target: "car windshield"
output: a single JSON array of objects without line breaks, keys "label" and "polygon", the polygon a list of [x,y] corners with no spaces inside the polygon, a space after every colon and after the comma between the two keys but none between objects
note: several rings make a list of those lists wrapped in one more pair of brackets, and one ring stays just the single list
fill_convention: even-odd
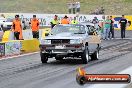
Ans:
[{"label": "car windshield", "polygon": [[85,28],[83,25],[56,25],[51,31],[52,36],[53,35],[64,32],[69,32],[75,34],[82,34],[86,33]]}]

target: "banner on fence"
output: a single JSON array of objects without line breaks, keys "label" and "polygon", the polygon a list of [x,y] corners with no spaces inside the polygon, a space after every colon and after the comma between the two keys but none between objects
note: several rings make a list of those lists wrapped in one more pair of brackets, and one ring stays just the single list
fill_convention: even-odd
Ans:
[{"label": "banner on fence", "polygon": [[5,44],[4,43],[0,43],[0,57],[4,56],[5,54]]},{"label": "banner on fence", "polygon": [[21,49],[20,41],[13,41],[11,42],[6,42],[5,45],[5,56],[16,55],[20,54],[20,47]]}]

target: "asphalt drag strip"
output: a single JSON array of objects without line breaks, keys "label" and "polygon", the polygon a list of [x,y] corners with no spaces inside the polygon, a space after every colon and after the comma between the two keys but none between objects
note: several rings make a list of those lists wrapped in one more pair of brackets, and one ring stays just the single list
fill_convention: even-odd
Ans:
[{"label": "asphalt drag strip", "polygon": [[132,51],[131,53],[132,47],[132,40],[127,39],[125,40],[118,40],[114,39],[116,40],[103,41],[102,44],[102,48],[100,52],[99,60],[93,61],[91,61],[87,64],[81,64],[81,60],[77,58],[72,59],[70,58],[65,59],[62,61],[57,61],[53,58],[50,58],[47,64],[43,64],[41,63],[39,53],[37,53],[25,56],[12,58],[12,59],[1,60],[0,63],[0,88],[68,88],[85,88],[91,86],[91,84],[87,84],[83,86],[78,85],[76,82],[76,69],[81,66],[82,67],[89,73],[105,73],[103,74],[110,73],[116,73],[120,72],[125,69],[131,66],[132,62],[131,58],[132,56]]}]

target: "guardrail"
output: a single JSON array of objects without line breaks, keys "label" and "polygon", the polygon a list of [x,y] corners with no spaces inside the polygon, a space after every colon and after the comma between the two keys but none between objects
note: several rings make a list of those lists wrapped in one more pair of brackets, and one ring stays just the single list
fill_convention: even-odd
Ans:
[{"label": "guardrail", "polygon": [[[0,41],[0,57],[7,56],[18,55],[22,53],[26,53],[39,51],[39,45],[40,43],[38,39],[34,39],[32,36],[32,34],[31,30],[23,30],[23,36],[24,40],[13,40],[14,38],[13,32],[11,31],[6,31],[3,36],[2,41],[1,43]],[[50,28],[45,28],[47,29],[40,29],[39,32],[39,36],[40,40],[41,38],[45,38],[45,34],[46,35],[50,32]]]}]

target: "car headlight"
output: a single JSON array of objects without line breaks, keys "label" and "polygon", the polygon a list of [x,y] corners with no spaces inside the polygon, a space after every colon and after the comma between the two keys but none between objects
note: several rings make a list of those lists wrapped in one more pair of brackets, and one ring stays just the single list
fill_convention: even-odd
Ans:
[{"label": "car headlight", "polygon": [[51,44],[51,40],[41,40],[41,44]]},{"label": "car headlight", "polygon": [[70,44],[78,44],[82,43],[82,41],[78,39],[72,39],[74,40],[70,40]]}]

